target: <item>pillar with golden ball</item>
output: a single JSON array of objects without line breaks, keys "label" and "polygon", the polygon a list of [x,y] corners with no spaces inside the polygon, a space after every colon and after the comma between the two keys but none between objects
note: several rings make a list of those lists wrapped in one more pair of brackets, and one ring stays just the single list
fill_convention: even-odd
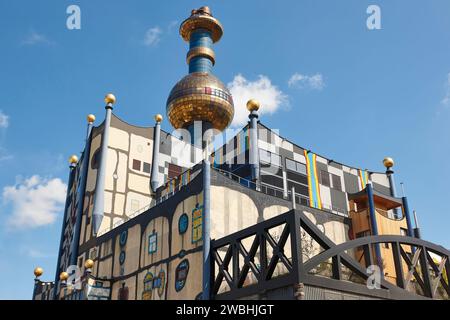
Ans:
[{"label": "pillar with golden ball", "polygon": [[[68,208],[70,201],[69,197],[70,193],[68,189],[65,204],[62,225],[61,230],[59,250],[57,261],[55,277],[55,281],[54,298],[56,298],[56,294],[57,288],[59,281],[59,277],[61,260],[61,256],[60,254],[62,250],[62,246],[64,241],[64,232],[66,227],[66,223],[68,212]],[[76,167],[78,163],[78,156],[72,155],[69,159],[69,167],[70,173],[69,171],[68,187],[72,186],[75,177]]]},{"label": "pillar with golden ball", "polygon": [[93,216],[93,235],[96,236],[100,228],[104,215],[104,194],[106,173],[107,159],[110,125],[113,106],[116,102],[116,98],[113,94],[109,93],[104,99],[106,104],[105,108],[106,110],[106,115],[103,129],[100,156],[99,167],[97,171],[96,187],[96,191],[94,197],[94,204],[92,218]]}]

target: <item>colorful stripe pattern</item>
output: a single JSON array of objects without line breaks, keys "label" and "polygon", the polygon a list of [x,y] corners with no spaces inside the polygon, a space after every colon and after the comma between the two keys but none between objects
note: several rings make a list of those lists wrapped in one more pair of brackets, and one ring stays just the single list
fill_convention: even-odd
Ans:
[{"label": "colorful stripe pattern", "polygon": [[308,185],[310,201],[310,206],[315,208],[322,209],[322,204],[320,194],[319,180],[318,177],[316,163],[316,154],[304,150],[304,154],[306,159],[307,172],[308,178]]},{"label": "colorful stripe pattern", "polygon": [[165,190],[166,194],[168,194],[179,191],[181,188],[189,183],[191,179],[191,172],[192,171],[188,170],[182,174],[172,179],[166,183]]},{"label": "colorful stripe pattern", "polygon": [[369,181],[369,176],[367,170],[363,170],[359,169],[358,172],[360,183],[361,190],[363,190],[367,187],[366,186]]}]

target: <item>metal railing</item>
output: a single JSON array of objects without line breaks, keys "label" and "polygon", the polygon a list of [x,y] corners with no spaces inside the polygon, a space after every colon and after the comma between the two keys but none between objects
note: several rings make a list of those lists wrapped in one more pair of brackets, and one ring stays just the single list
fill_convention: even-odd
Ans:
[{"label": "metal railing", "polygon": [[[262,292],[294,285],[301,283],[305,285],[331,289],[363,296],[386,299],[448,299],[450,295],[450,287],[448,281],[450,277],[450,251],[438,245],[416,238],[395,235],[369,236],[336,244],[311,221],[302,211],[292,210],[211,242],[211,271],[213,278],[211,285],[213,299],[226,299],[231,300],[249,297]],[[378,290],[370,289],[367,285],[373,275],[366,267],[383,264],[373,253],[372,246],[388,244],[392,251],[385,254],[393,257],[392,273],[396,277],[387,279],[381,276]],[[355,258],[351,253],[359,247],[363,248],[364,261]],[[308,247],[305,235],[317,244],[317,249],[312,250]],[[416,247],[416,252],[412,255],[406,251],[404,247]],[[273,231],[276,227],[279,237],[274,237]]]},{"label": "metal railing", "polygon": [[[222,169],[211,167],[213,169],[235,181],[242,185],[255,190],[259,191],[265,194],[292,201],[291,191],[289,189],[287,192],[287,196],[285,196],[285,192],[283,189],[274,187],[265,183],[261,183],[259,190],[257,188],[256,184],[253,182],[228,171]],[[340,208],[331,204],[322,202],[322,209],[334,214],[341,216],[348,217],[348,213],[346,209]],[[295,193],[295,197],[296,203],[301,205],[310,206],[310,198],[298,193]]]},{"label": "metal railing", "polygon": [[211,168],[215,170],[235,181],[242,185],[252,189],[256,189],[256,184],[253,182],[247,179],[241,177],[229,171],[213,167]]}]

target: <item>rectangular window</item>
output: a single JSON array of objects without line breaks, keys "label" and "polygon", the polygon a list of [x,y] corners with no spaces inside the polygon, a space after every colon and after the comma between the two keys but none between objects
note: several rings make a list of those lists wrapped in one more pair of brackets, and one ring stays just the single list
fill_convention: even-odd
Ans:
[{"label": "rectangular window", "polygon": [[400,228],[400,235],[404,236],[408,236],[408,232],[407,229],[404,228]]},{"label": "rectangular window", "polygon": [[279,167],[281,166],[281,156],[273,153],[271,153],[271,164]]},{"label": "rectangular window", "polygon": [[168,178],[171,179],[178,176],[182,173],[182,169],[181,167],[170,163],[168,169]]},{"label": "rectangular window", "polygon": [[296,166],[296,162],[292,160],[288,159],[286,159],[286,169],[288,170],[295,171],[296,173],[297,169]]},{"label": "rectangular window", "polygon": [[148,173],[152,172],[151,171],[151,165],[149,163],[145,162],[143,162],[143,172]]},{"label": "rectangular window", "polygon": [[271,159],[270,152],[262,149],[259,150],[260,156],[260,161],[267,163],[270,163],[271,161]]},{"label": "rectangular window", "polygon": [[298,162],[296,163],[297,167],[297,172],[301,173],[302,174],[306,175],[307,173],[306,165]]},{"label": "rectangular window", "polygon": [[286,169],[294,172],[306,175],[307,173],[306,169],[306,165],[296,161],[290,159],[286,159]]},{"label": "rectangular window", "polygon": [[150,234],[149,238],[148,253],[151,254],[155,253],[157,250],[157,234],[156,232],[152,232],[154,233]]},{"label": "rectangular window", "polygon": [[133,160],[132,167],[135,171],[136,170],[140,171],[141,169],[141,161],[134,159]]},{"label": "rectangular window", "polygon": [[111,254],[112,252],[112,240],[108,240],[102,244],[102,251],[101,249],[102,254],[102,258]]},{"label": "rectangular window", "polygon": [[200,207],[196,207],[192,212],[192,243],[195,243],[202,239],[202,208]]},{"label": "rectangular window", "polygon": [[325,186],[330,187],[330,177],[328,172],[323,170],[321,170],[320,173],[321,180],[321,184]]},{"label": "rectangular window", "polygon": [[332,178],[333,188],[337,190],[342,191],[341,179],[340,176],[332,174],[331,173]]}]

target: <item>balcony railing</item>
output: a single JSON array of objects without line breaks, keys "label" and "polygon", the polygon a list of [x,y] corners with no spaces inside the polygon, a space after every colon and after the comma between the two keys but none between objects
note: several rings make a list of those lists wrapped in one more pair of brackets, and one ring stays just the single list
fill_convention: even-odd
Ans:
[{"label": "balcony railing", "polygon": [[[384,235],[363,237],[340,244],[336,244],[321,231],[300,210],[293,210],[211,242],[212,270],[212,294],[214,299],[238,299],[301,283],[308,286],[324,288],[369,297],[385,299],[449,299],[450,289],[448,280],[450,276],[450,252],[442,247],[420,239],[403,236]],[[380,289],[370,289],[368,285],[373,277],[373,273],[367,267],[379,264],[373,255],[373,246],[383,244],[389,244],[394,263],[393,270],[395,276],[388,281],[381,275],[379,281]],[[350,254],[358,248],[362,248],[364,259],[362,264],[360,257],[356,259]],[[408,253],[406,247],[415,248],[414,254]],[[313,249],[308,244],[309,240],[314,242]]]}]

